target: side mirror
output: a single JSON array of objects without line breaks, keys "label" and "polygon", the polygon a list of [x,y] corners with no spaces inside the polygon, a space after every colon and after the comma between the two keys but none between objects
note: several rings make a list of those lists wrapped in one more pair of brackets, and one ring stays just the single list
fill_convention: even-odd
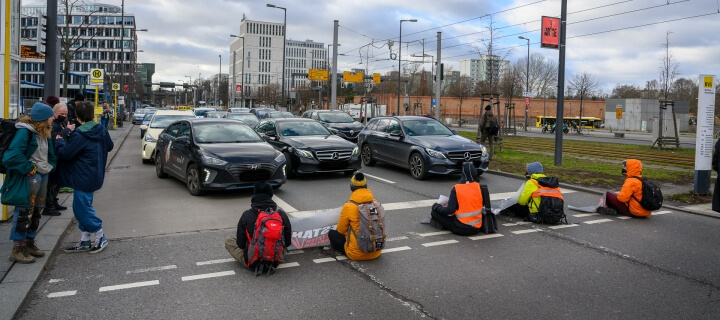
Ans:
[{"label": "side mirror", "polygon": [[190,138],[186,136],[182,136],[175,139],[175,142],[179,144],[188,145],[190,144]]},{"label": "side mirror", "polygon": [[454,129],[451,129],[451,131],[454,135],[458,135],[458,131]]},{"label": "side mirror", "polygon": [[141,125],[140,128],[142,130],[147,130],[148,128],[148,126],[146,125]]},{"label": "side mirror", "polygon": [[395,130],[391,132],[390,133],[391,136],[402,137],[403,135],[402,131],[400,130]]},{"label": "side mirror", "polygon": [[276,130],[270,130],[265,132],[265,136],[275,140],[277,140],[277,134]]}]

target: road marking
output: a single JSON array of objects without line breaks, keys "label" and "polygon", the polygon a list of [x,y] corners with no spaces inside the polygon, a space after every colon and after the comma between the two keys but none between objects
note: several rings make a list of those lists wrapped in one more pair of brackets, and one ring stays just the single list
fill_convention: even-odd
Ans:
[{"label": "road marking", "polygon": [[511,231],[512,233],[517,234],[522,234],[529,233],[538,232],[541,230],[537,229],[527,229],[523,230]]},{"label": "road marking", "polygon": [[125,289],[133,288],[142,287],[146,286],[159,285],[159,280],[151,280],[153,281],[138,282],[118,285],[108,286],[103,287],[99,288],[99,292],[103,292],[110,291]]},{"label": "road marking", "polygon": [[334,258],[321,258],[319,259],[315,259],[312,261],[319,264],[320,263],[322,263],[336,261],[338,261]]},{"label": "road marking", "polygon": [[631,219],[631,217],[625,216],[618,216],[617,219],[625,220],[627,219]]},{"label": "road marking", "polygon": [[532,222],[518,222],[516,223],[508,223],[502,225],[504,226],[518,226],[530,224]]},{"label": "road marking", "polygon": [[213,260],[201,262],[197,262],[196,265],[201,266],[199,265],[204,265],[215,264],[231,262],[236,261],[234,258],[226,258],[228,259],[223,259]]},{"label": "road marking", "polygon": [[607,219],[599,219],[597,220],[586,221],[583,223],[588,224],[594,224],[607,222],[611,222],[613,220]]},{"label": "road marking", "polygon": [[382,252],[383,253],[388,253],[395,252],[399,251],[410,250],[411,248],[407,246],[402,246],[404,247],[387,248],[383,249]]},{"label": "road marking", "polygon": [[140,269],[138,269],[131,271],[126,271],[126,274],[139,273],[154,271],[159,271],[166,270],[175,269],[178,267],[175,265],[167,265],[169,266],[156,267]]},{"label": "road marking", "polygon": [[297,250],[288,251],[288,253],[286,254],[290,255],[297,254],[301,254],[305,252],[301,249],[299,249]]},{"label": "road marking", "polygon": [[492,234],[477,236],[467,237],[471,240],[479,240],[492,238],[501,237],[504,235],[500,234],[495,233],[497,234]]},{"label": "road marking", "polygon": [[666,211],[668,210],[664,211],[652,212],[652,215],[659,215],[671,213],[673,211]]},{"label": "road marking", "polygon": [[283,263],[279,264],[277,268],[280,269],[285,268],[296,267],[301,265],[297,262],[290,262],[288,263]]},{"label": "road marking", "polygon": [[51,293],[46,296],[49,298],[55,298],[59,297],[72,296],[76,294],[77,292],[77,290],[72,290],[74,291],[69,291],[57,292]]},{"label": "road marking", "polygon": [[391,184],[395,184],[395,182],[385,179],[375,176],[365,173],[364,175],[371,178],[381,181]]},{"label": "road marking", "polygon": [[446,241],[441,241],[426,243],[421,244],[426,247],[436,246],[448,244],[458,243],[458,241],[456,240],[444,240]]},{"label": "road marking", "polygon": [[577,218],[593,216],[597,216],[600,214],[594,213],[584,213],[586,214],[581,214],[573,215],[573,217],[577,217]]},{"label": "road marking", "polygon": [[386,240],[387,242],[401,240],[405,240],[409,238],[406,236],[401,236],[399,237],[387,238]]},{"label": "road marking", "polygon": [[440,235],[449,234],[452,232],[448,231],[440,231],[436,232],[426,233],[418,234],[418,236],[424,237],[435,236]]},{"label": "road marking", "polygon": [[283,200],[276,196],[272,198],[273,199],[277,205],[281,208],[287,213],[293,212],[297,212],[298,210],[293,207],[289,204]]},{"label": "road marking", "polygon": [[560,229],[572,227],[576,227],[580,225],[576,224],[560,224],[562,225],[558,225],[547,227],[550,229]]},{"label": "road marking", "polygon": [[50,283],[64,282],[66,280],[61,278],[59,279],[50,279],[49,282]]},{"label": "road marking", "polygon": [[347,260],[348,258],[346,256],[342,255],[338,256],[336,256],[336,258],[338,261]]},{"label": "road marking", "polygon": [[403,202],[383,204],[383,208],[387,211],[388,210],[396,210],[407,209],[427,207],[431,207],[438,200],[434,199],[430,199],[428,200],[423,200]]},{"label": "road marking", "polygon": [[181,278],[182,281],[189,281],[203,279],[218,277],[233,275],[235,275],[235,271],[231,270],[229,271],[217,272],[213,273],[201,274],[197,275],[187,276]]}]

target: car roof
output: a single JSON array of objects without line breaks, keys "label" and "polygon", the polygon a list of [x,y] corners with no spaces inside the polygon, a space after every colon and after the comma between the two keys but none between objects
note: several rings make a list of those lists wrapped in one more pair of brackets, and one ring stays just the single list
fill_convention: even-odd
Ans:
[{"label": "car roof", "polygon": [[228,112],[229,116],[230,114],[235,115],[241,114],[244,115],[249,115],[256,116],[255,114],[245,111],[241,112]]},{"label": "car roof", "polygon": [[155,113],[156,117],[158,115],[189,115],[193,116],[194,115],[191,111],[187,110],[157,110]]},{"label": "car roof", "polygon": [[316,120],[305,118],[266,118],[262,120],[264,121],[285,122],[317,122]]},{"label": "car roof", "polygon": [[191,123],[211,123],[209,122],[216,123],[225,123],[229,122],[233,123],[237,123],[237,120],[222,118],[190,118],[186,119],[183,119],[183,121],[187,121]]}]

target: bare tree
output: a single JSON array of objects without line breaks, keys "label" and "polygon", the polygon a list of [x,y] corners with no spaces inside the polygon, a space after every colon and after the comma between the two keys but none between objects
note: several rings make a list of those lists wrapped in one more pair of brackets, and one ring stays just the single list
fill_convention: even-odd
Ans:
[{"label": "bare tree", "polygon": [[672,96],[677,100],[684,100],[689,102],[689,112],[696,114],[698,106],[697,103],[698,90],[699,90],[697,82],[687,78],[678,78],[673,84],[671,90]]},{"label": "bare tree", "polygon": [[459,116],[458,114],[459,123],[462,124],[462,108],[464,100],[473,95],[475,85],[473,81],[470,77],[466,76],[461,76],[458,80],[452,83],[449,88],[449,92],[450,96],[456,97],[459,101]]},{"label": "bare tree", "polygon": [[671,53],[669,49],[669,36],[671,33],[669,30],[666,34],[666,43],[660,46],[665,49],[665,55],[662,60],[662,65],[660,68],[660,85],[661,95],[663,98],[663,100],[667,100],[676,76],[680,74],[679,68],[679,64],[675,62]]},{"label": "bare tree", "polygon": [[576,91],[576,95],[580,100],[580,119],[582,119],[583,113],[583,100],[592,96],[595,91],[599,86],[598,79],[594,76],[585,72],[581,74],[575,74],[569,82],[569,88]]},{"label": "bare tree", "polygon": [[[524,77],[522,77],[522,71],[521,73],[523,63],[516,62],[511,65],[509,70],[503,74],[498,85],[498,91],[501,97],[505,97],[508,106],[512,106],[512,101],[513,97],[522,95],[520,94],[524,89],[523,83]],[[506,126],[509,126],[511,121],[513,121],[516,119],[510,119],[508,114]]]},{"label": "bare tree", "polygon": [[612,98],[624,99],[628,99],[642,97],[642,91],[643,91],[640,87],[633,85],[625,85],[617,84],[615,88],[614,87],[610,96]]},{"label": "bare tree", "polygon": [[94,24],[93,21],[99,12],[91,12],[86,15],[78,16],[81,22],[79,25],[71,27],[73,20],[73,14],[75,7],[83,6],[89,3],[85,0],[59,0],[58,11],[58,16],[65,16],[65,23],[62,27],[58,24],[58,31],[60,51],[60,56],[63,63],[62,72],[63,70],[63,91],[62,96],[68,97],[67,88],[70,78],[70,67],[72,59],[83,51],[88,48],[88,44],[98,35],[104,31],[100,28],[89,28],[88,26]]}]

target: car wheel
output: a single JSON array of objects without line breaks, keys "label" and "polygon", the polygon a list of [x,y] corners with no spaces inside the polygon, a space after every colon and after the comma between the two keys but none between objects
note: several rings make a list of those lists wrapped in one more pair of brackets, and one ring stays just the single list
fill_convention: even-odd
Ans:
[{"label": "car wheel", "polygon": [[362,146],[361,155],[362,161],[364,165],[369,166],[374,166],[376,162],[373,158],[372,155],[372,151],[370,148],[369,144],[365,144]]},{"label": "car wheel", "polygon": [[155,162],[156,175],[157,177],[162,179],[167,177],[168,176],[166,172],[165,174],[163,167],[162,162],[163,161],[157,160]]},{"label": "car wheel", "polygon": [[285,171],[286,177],[287,179],[294,178],[296,175],[294,171],[293,166],[291,155],[288,153],[284,153],[286,160],[286,167]]},{"label": "car wheel", "polygon": [[200,188],[200,178],[199,172],[195,164],[191,164],[188,168],[186,179],[187,188],[190,194],[194,196],[199,196],[204,192]]},{"label": "car wheel", "polygon": [[425,165],[425,162],[421,155],[417,153],[413,153],[410,158],[409,164],[410,168],[410,172],[413,178],[418,180],[422,180],[426,178],[427,174],[427,169]]}]

